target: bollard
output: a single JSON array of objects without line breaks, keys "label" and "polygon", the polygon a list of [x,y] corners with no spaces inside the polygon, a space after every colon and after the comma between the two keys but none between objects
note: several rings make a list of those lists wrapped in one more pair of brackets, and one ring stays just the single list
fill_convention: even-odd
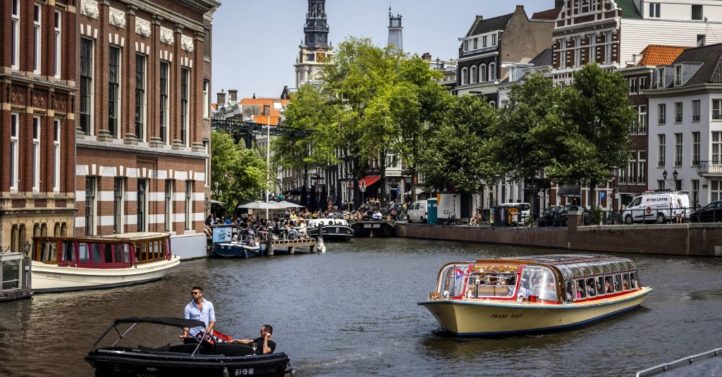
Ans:
[{"label": "bollard", "polygon": [[272,238],[269,233],[269,236],[266,242],[266,255],[271,256],[275,255],[274,254]]}]

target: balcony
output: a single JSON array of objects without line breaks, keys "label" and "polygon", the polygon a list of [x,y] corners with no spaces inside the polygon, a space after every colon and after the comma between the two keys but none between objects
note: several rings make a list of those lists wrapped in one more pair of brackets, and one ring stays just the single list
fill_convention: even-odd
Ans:
[{"label": "balcony", "polygon": [[718,161],[700,161],[697,166],[698,174],[705,177],[722,177],[722,162]]}]

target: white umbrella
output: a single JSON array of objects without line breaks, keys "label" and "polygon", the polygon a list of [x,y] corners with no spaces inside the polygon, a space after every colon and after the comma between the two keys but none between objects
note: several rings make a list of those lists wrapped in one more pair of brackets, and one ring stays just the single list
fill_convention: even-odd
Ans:
[{"label": "white umbrella", "polygon": [[303,208],[304,206],[290,202],[284,200],[276,203],[280,208]]},{"label": "white umbrella", "polygon": [[237,208],[248,209],[277,209],[286,208],[284,207],[278,206],[278,203],[272,202],[267,202],[258,200],[248,203],[239,205]]}]

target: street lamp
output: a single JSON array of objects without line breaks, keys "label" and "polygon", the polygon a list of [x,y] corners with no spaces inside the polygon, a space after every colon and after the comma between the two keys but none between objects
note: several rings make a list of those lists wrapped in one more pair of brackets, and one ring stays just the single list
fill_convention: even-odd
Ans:
[{"label": "street lamp", "polygon": [[675,169],[672,174],[675,181],[677,180],[678,176],[678,172],[675,170],[677,169]]}]

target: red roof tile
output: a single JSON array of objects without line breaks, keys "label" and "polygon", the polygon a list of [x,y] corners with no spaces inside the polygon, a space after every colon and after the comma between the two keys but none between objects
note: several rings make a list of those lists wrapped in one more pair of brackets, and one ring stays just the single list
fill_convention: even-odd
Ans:
[{"label": "red roof tile", "polygon": [[640,66],[653,66],[668,65],[673,63],[685,49],[690,47],[661,45],[649,44],[642,52],[642,58],[637,65]]}]

